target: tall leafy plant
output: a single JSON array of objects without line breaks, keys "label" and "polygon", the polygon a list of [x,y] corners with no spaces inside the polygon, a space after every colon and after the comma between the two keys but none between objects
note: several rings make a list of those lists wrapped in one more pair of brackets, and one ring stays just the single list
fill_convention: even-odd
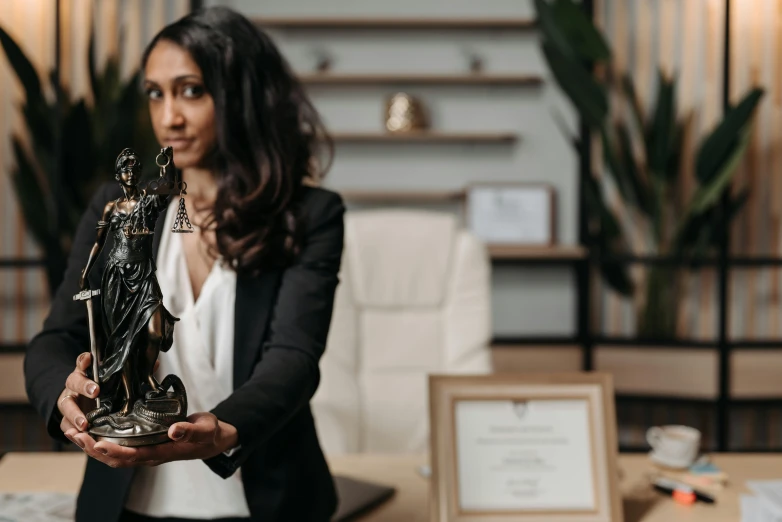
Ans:
[{"label": "tall leafy plant", "polygon": [[[631,252],[631,234],[641,234],[647,251],[639,253],[692,261],[701,259],[719,247],[721,234],[746,201],[748,193],[731,194],[731,181],[748,144],[753,116],[764,92],[760,88],[752,89],[736,104],[729,107],[721,120],[701,142],[696,154],[694,168],[684,170],[682,153],[686,132],[686,117],[680,117],[676,105],[676,79],[658,73],[656,101],[650,111],[642,106],[631,76],[613,77],[612,51],[605,38],[574,0],[535,0],[543,54],[555,79],[599,144],[609,181],[602,183],[593,173],[583,179],[587,209],[590,215],[591,247],[597,251],[601,273],[609,286],[622,295],[631,296],[638,290],[625,264],[617,261],[617,257]],[[644,294],[637,318],[639,336],[669,337],[674,335],[681,291],[680,271],[672,265],[663,263],[650,265],[642,289]],[[626,216],[617,212],[607,203],[606,185],[612,185],[635,226],[628,226]],[[693,194],[685,202],[677,190],[686,171],[694,172]],[[581,156],[586,155],[590,145],[571,135],[571,140]],[[621,103],[624,111],[612,110],[611,101]]]},{"label": "tall leafy plant", "polygon": [[[43,253],[49,290],[52,294],[62,280],[68,254],[78,222],[97,186],[113,178],[113,164],[117,154],[125,147],[135,147],[142,157],[154,157],[155,141],[139,85],[140,72],[136,72],[124,82],[121,77],[118,56],[109,57],[99,72],[95,61],[94,36],[90,38],[87,58],[91,96],[73,99],[66,86],[58,82],[53,71],[48,74],[48,92],[31,61],[6,31],[0,26],[0,44],[25,93],[25,98],[20,107],[29,140],[16,133],[11,137],[15,163],[10,174],[24,221]],[[59,135],[61,152],[58,158],[55,145]]]}]

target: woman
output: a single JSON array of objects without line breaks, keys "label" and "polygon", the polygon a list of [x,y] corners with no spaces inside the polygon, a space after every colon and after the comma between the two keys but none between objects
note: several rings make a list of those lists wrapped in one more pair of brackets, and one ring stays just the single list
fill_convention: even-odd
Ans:
[{"label": "woman", "polygon": [[[169,428],[170,443],[127,449],[85,434],[87,403],[101,392],[84,374],[90,363],[86,308],[71,299],[79,287],[80,268],[85,265],[105,202],[122,196],[116,186],[105,186],[95,197],[79,226],[63,284],[56,294],[42,332],[31,341],[24,363],[28,395],[47,421],[50,434],[73,441],[90,456],[77,505],[77,521],[213,519],[316,522],[328,520],[336,507],[334,487],[317,439],[309,404],[319,380],[318,363],[327,338],[342,251],[344,207],[338,195],[312,186],[320,178],[319,146],[326,142],[323,127],[302,88],[271,41],[245,18],[223,7],[194,13],[163,29],[150,44],[142,59],[153,129],[162,146],[171,146],[183,180],[188,184],[187,209],[197,234],[170,234],[176,202],[160,210],[152,246],[165,308],[178,318],[170,351],[160,357],[160,369],[182,376],[193,415]],[[107,263],[104,247],[87,279],[88,288],[97,288]]]}]

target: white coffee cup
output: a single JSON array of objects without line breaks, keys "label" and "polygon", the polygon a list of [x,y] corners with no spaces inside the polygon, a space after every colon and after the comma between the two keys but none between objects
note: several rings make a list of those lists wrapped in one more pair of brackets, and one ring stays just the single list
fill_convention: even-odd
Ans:
[{"label": "white coffee cup", "polygon": [[653,451],[651,455],[652,459],[664,465],[681,468],[688,467],[697,459],[700,445],[701,433],[696,429],[681,425],[668,425],[660,427],[651,427],[646,434],[646,438]]}]

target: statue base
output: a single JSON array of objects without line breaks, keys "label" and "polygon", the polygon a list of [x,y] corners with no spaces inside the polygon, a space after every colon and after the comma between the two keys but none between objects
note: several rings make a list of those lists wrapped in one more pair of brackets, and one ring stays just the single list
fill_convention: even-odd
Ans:
[{"label": "statue base", "polygon": [[171,441],[167,431],[174,423],[186,421],[187,405],[186,393],[180,379],[173,375],[168,375],[160,385],[163,390],[173,387],[175,391],[149,392],[145,398],[136,401],[131,412],[123,417],[117,413],[109,413],[106,408],[99,408],[86,416],[91,426],[88,432],[96,441],[106,441],[127,447],[134,447],[159,444]]}]

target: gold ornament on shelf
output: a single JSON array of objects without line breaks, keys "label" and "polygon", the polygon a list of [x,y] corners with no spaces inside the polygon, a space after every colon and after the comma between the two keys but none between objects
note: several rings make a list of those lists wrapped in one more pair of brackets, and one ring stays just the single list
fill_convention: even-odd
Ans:
[{"label": "gold ornament on shelf", "polygon": [[386,106],[386,129],[390,132],[395,133],[399,133],[425,130],[428,126],[428,119],[422,103],[416,98],[405,93],[397,93],[388,100]]}]

